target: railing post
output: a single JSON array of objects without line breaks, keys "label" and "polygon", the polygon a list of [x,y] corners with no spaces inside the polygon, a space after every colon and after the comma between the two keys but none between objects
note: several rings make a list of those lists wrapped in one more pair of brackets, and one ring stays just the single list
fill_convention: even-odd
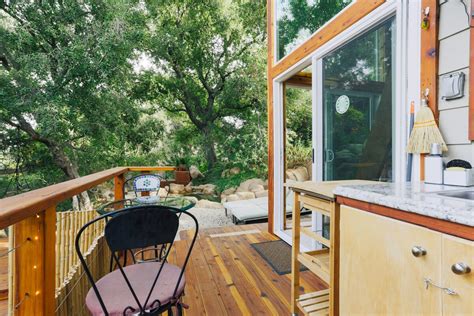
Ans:
[{"label": "railing post", "polygon": [[14,296],[14,311],[15,315],[54,315],[55,309],[55,245],[56,223],[56,207],[54,206],[40,212],[35,216],[29,217],[15,225],[14,234],[15,259]]},{"label": "railing post", "polygon": [[124,199],[124,185],[125,179],[124,174],[121,174],[114,177],[114,197],[115,201],[116,201]]}]

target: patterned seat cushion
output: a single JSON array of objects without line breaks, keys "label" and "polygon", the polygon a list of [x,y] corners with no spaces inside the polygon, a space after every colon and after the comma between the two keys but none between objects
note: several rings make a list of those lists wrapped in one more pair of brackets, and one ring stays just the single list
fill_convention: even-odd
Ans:
[{"label": "patterned seat cushion", "polygon": [[[110,315],[123,315],[124,310],[129,306],[139,311],[138,306],[121,272],[117,269],[103,277],[96,283],[99,292]],[[155,262],[148,262],[128,266],[124,268],[125,273],[131,284],[141,304],[145,302],[157,273],[160,269],[161,263]],[[165,263],[162,271],[154,288],[147,307],[150,307],[154,301],[159,300],[163,306],[171,301],[181,270],[179,267]],[[86,297],[86,306],[92,315],[105,315],[98,299],[92,287]],[[176,298],[180,297],[184,291],[185,283],[184,274],[177,289]],[[126,315],[131,315],[134,313],[130,310]],[[157,307],[156,303],[153,307]]]}]

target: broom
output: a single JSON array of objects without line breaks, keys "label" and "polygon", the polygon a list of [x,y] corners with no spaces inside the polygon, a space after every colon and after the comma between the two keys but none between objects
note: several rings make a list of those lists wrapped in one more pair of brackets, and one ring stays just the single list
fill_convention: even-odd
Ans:
[{"label": "broom", "polygon": [[447,151],[448,149],[435,121],[434,116],[431,110],[428,106],[426,98],[422,98],[421,103],[422,103],[421,108],[416,115],[413,129],[411,132],[408,144],[406,149],[408,153],[417,153],[415,154],[430,153],[431,144],[436,143],[441,144],[442,150]]}]

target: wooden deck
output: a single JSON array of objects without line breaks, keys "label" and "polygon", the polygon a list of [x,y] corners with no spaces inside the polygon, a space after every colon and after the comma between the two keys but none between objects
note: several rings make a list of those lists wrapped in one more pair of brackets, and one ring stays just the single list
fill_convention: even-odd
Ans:
[{"label": "wooden deck", "polygon": [[[206,229],[199,232],[199,236],[186,270],[186,294],[183,301],[191,307],[184,314],[189,315],[288,315],[290,308],[290,274],[280,276],[276,273],[272,269],[266,262],[250,245],[254,243],[278,239],[266,232],[266,224],[255,224]],[[176,242],[170,254],[170,262],[183,263],[190,240],[190,232],[181,232],[181,240]],[[326,288],[325,283],[306,270],[302,275],[302,291],[313,291]],[[0,301],[0,316],[7,315],[7,300]],[[0,260],[0,267],[2,275],[6,275],[8,264],[7,260]],[[6,286],[6,280],[0,280],[0,285]],[[1,249],[7,250],[7,245],[0,244]]]},{"label": "wooden deck", "polygon": [[[185,274],[187,279],[185,302],[191,307],[185,311],[187,315],[286,315],[290,313],[290,274],[280,276],[276,273],[272,269],[266,262],[250,245],[255,243],[278,239],[266,232],[266,224],[259,224],[255,225],[243,225],[201,230]],[[304,271],[302,275],[302,292],[320,290],[328,286],[309,271]],[[183,262],[189,242],[189,233],[181,232],[182,240],[177,242],[174,250],[171,254],[170,261]]]}]

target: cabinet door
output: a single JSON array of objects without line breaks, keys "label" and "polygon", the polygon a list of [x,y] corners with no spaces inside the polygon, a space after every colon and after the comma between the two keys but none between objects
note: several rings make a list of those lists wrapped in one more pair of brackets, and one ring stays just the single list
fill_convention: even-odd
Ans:
[{"label": "cabinet door", "polygon": [[[474,242],[447,235],[443,235],[442,260],[442,268],[443,286],[451,289],[455,291],[456,295],[450,295],[443,292],[443,315],[474,315]],[[452,266],[457,263],[463,263],[471,268],[471,272],[464,274],[456,274],[451,270]]]},{"label": "cabinet door", "polygon": [[[425,288],[424,278],[429,278],[438,285],[441,278],[441,234],[424,228],[384,217],[346,206],[341,206],[340,233],[340,307],[341,315],[383,315],[437,315],[441,313],[441,291],[433,287]],[[420,246],[426,249],[426,255],[419,257],[413,256],[411,251],[414,246]]]}]

